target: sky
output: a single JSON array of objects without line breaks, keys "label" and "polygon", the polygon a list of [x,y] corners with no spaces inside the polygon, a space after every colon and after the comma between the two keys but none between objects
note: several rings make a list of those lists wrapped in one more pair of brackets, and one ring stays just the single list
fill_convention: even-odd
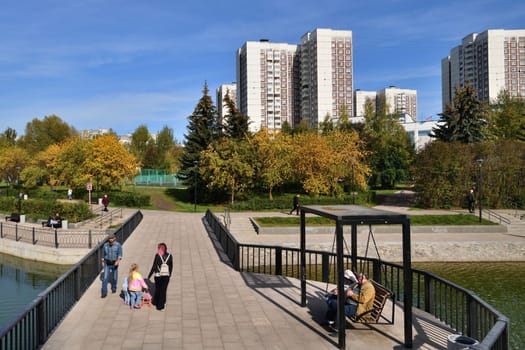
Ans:
[{"label": "sky", "polygon": [[276,43],[299,44],[302,35],[317,28],[353,31],[354,89],[374,91],[391,86],[418,91],[418,121],[431,116],[436,120],[441,110],[441,60],[470,33],[494,29],[525,29],[525,1],[515,0],[426,0],[375,0],[361,1],[339,0],[280,0],[188,1],[166,0],[3,0],[0,12],[0,133],[10,127],[23,136],[27,124],[36,118],[42,120],[45,116],[56,115],[77,130],[112,129],[120,135],[133,132],[143,124],[154,134],[166,126],[171,128],[177,141],[184,142],[189,118],[203,93],[203,88],[206,83],[215,104],[215,88],[236,81],[236,51],[247,41],[257,41],[263,38]]}]

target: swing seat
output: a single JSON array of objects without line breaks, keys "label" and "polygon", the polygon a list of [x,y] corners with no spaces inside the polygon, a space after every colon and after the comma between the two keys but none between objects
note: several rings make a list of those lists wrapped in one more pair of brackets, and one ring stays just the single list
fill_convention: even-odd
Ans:
[{"label": "swing seat", "polygon": [[385,317],[383,317],[388,324],[394,324],[395,310],[395,302],[394,293],[375,281],[370,280],[373,285],[375,289],[375,296],[373,304],[373,308],[365,312],[358,315],[348,316],[346,318],[353,322],[368,323],[379,323],[382,313],[384,307],[388,299],[390,298],[392,302],[392,312],[390,320]]}]

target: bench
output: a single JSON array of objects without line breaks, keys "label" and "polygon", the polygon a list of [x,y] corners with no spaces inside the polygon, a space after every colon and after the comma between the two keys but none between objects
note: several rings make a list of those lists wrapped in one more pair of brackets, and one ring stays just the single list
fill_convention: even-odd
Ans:
[{"label": "bench", "polygon": [[57,228],[61,228],[62,226],[62,220],[59,220],[58,223],[52,224],[51,224],[49,219],[45,221],[42,221],[42,227],[48,227]]},{"label": "bench", "polygon": [[6,216],[5,218],[5,222],[6,221],[20,222],[20,214],[18,213],[13,213],[9,216]]},{"label": "bench", "polygon": [[392,302],[392,313],[390,321],[386,317],[385,319],[388,324],[394,324],[395,308],[395,300],[394,293],[375,281],[370,280],[373,285],[375,289],[375,296],[372,309],[358,315],[348,316],[346,318],[353,322],[368,323],[379,323],[383,309],[386,303],[387,299],[391,298]]}]

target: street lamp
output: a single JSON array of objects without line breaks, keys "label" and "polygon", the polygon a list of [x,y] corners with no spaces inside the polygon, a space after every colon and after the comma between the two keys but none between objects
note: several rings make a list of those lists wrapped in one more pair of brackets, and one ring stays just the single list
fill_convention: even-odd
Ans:
[{"label": "street lamp", "polygon": [[198,165],[198,161],[193,161],[194,167],[193,172],[194,170],[194,212],[196,212],[197,202],[197,175]]},{"label": "street lamp", "polygon": [[20,167],[16,167],[17,173],[17,178],[18,196],[18,213],[21,214],[21,199],[20,182],[20,173],[21,169]]},{"label": "street lamp", "polygon": [[479,212],[479,221],[481,224],[482,220],[482,164],[484,160],[482,158],[478,158],[477,161],[479,165],[479,170],[478,181],[479,187],[478,192]]}]

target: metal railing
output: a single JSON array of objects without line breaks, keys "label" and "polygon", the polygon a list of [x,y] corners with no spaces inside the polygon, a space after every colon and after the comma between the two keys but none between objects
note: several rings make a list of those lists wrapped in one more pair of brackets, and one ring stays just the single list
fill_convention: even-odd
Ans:
[{"label": "metal railing", "polygon": [[[509,350],[509,319],[480,298],[471,291],[454,284],[429,272],[412,269],[413,279],[413,306],[429,313],[459,333],[480,340],[480,344],[471,348],[476,349]],[[256,273],[281,275],[300,279],[300,249],[277,246],[239,243],[213,213],[208,210],[205,215],[206,222],[221,244],[225,253],[236,270]],[[351,255],[344,255],[344,267],[350,269],[367,272],[373,279],[395,293],[396,300],[400,302],[404,299],[403,276],[403,269],[401,265],[380,260],[376,258],[357,257],[358,266],[352,267]],[[324,251],[306,250],[307,279],[336,284],[335,253]]]},{"label": "metal railing", "polygon": [[498,221],[500,225],[501,224],[504,223],[508,225],[512,223],[511,222],[510,220],[495,212],[489,209],[485,209],[484,211],[488,217],[488,220],[491,221]]},{"label": "metal railing", "polygon": [[74,229],[41,228],[26,224],[4,222],[0,222],[0,239],[9,239],[29,243],[35,245],[39,245],[57,248],[92,248],[106,238],[108,233],[112,232],[112,229],[100,230],[88,229],[90,230]]},{"label": "metal railing", "polygon": [[[24,309],[22,313],[0,330],[0,349],[32,350],[40,348],[46,341],[54,329],[100,274],[100,264],[104,239],[81,260],[44,291]],[[138,210],[134,215],[129,218],[125,223],[113,232],[117,237],[117,241],[124,243],[141,221],[143,216]]]}]

